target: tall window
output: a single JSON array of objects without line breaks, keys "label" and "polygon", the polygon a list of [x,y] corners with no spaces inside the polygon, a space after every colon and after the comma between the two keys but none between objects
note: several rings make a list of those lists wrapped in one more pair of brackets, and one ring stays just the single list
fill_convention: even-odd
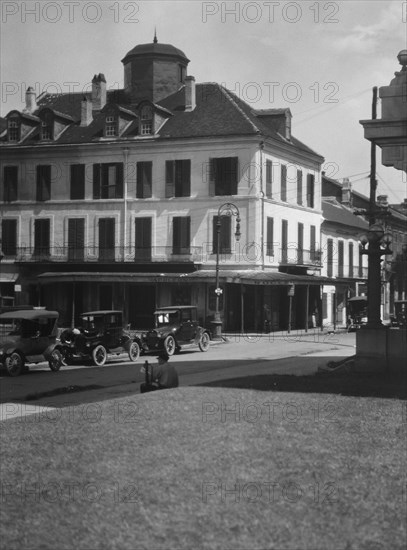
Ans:
[{"label": "tall window", "polygon": [[73,218],[68,220],[68,260],[74,260],[79,261],[84,259],[85,226],[85,220],[82,218]]},{"label": "tall window", "polygon": [[[221,216],[220,221],[219,248],[219,254],[226,254],[231,253],[231,216]],[[213,253],[216,254],[218,249],[217,236],[218,236],[217,229],[217,222],[219,218],[218,216],[214,216],[213,221]]]},{"label": "tall window", "polygon": [[50,219],[36,219],[34,222],[34,254],[37,256],[49,256],[50,252]]},{"label": "tall window", "polygon": [[287,166],[285,165],[281,165],[281,189],[280,200],[286,202],[287,200]]},{"label": "tall window", "polygon": [[8,120],[8,141],[11,142],[18,142],[20,139],[20,120],[17,118],[12,118]]},{"label": "tall window", "polygon": [[36,201],[45,201],[50,200],[51,196],[51,165],[37,165],[37,170],[36,177],[37,175],[36,188]]},{"label": "tall window", "polygon": [[135,261],[143,260],[147,260],[151,259],[152,235],[152,217],[141,217],[135,219]]},{"label": "tall window", "polygon": [[301,170],[297,170],[297,204],[302,205],[303,201],[302,199],[303,189],[303,174]]},{"label": "tall window", "polygon": [[287,263],[288,259],[288,221],[286,220],[282,220],[281,233],[281,249],[282,257],[281,259],[283,263]]},{"label": "tall window", "polygon": [[83,200],[85,195],[85,164],[72,164],[70,167],[70,200]]},{"label": "tall window", "polygon": [[115,220],[112,218],[100,218],[99,221],[99,260],[110,260],[110,261],[115,259]]},{"label": "tall window", "polygon": [[266,197],[271,198],[272,198],[272,171],[273,167],[272,162],[271,160],[266,160]]},{"label": "tall window", "polygon": [[267,226],[266,230],[267,234],[266,249],[266,255],[269,256],[274,256],[274,243],[273,245],[274,237],[274,219],[271,217],[267,217]]},{"label": "tall window", "polygon": [[314,196],[315,188],[314,190],[315,184],[315,180],[314,175],[310,174],[307,174],[307,206],[311,208],[314,208]]},{"label": "tall window", "polygon": [[115,116],[116,115],[108,114],[105,119],[105,137],[112,137],[117,136],[118,132],[118,127],[117,120]]},{"label": "tall window", "polygon": [[4,202],[12,202],[17,200],[18,180],[18,166],[5,166],[3,171],[4,177],[4,181],[3,198]]},{"label": "tall window", "polygon": [[43,116],[41,123],[41,139],[44,140],[49,140],[53,139],[53,114],[50,112],[46,112]]},{"label": "tall window", "polygon": [[101,164],[93,164],[93,199],[106,199],[123,198],[123,163],[105,163]]},{"label": "tall window", "polygon": [[354,251],[354,246],[353,242],[349,242],[348,246],[349,266],[349,271],[348,276],[350,277],[354,277],[354,272],[353,274],[354,268],[354,263],[353,259]]},{"label": "tall window", "polygon": [[327,239],[327,276],[332,278],[333,274],[333,239]]},{"label": "tall window", "polygon": [[151,106],[146,105],[142,108],[141,113],[140,135],[149,135],[153,133],[153,110]]},{"label": "tall window", "polygon": [[298,236],[297,257],[297,263],[299,264],[303,264],[304,237],[304,224],[302,223],[298,223]]},{"label": "tall window", "polygon": [[310,257],[311,261],[315,261],[319,258],[317,258],[316,249],[316,228],[313,224],[310,227]]},{"label": "tall window", "polygon": [[226,158],[211,158],[209,162],[209,194],[212,196],[235,195],[237,194],[238,179],[238,157],[228,157]]},{"label": "tall window", "polygon": [[338,244],[338,274],[339,278],[344,276],[344,241],[339,239]]},{"label": "tall window", "polygon": [[136,196],[138,198],[152,198],[152,161],[146,162],[137,162],[137,173]]},{"label": "tall window", "polygon": [[173,217],[173,254],[190,254],[190,217]]},{"label": "tall window", "polygon": [[184,160],[166,161],[166,197],[188,197],[191,193],[191,160],[189,159]]},{"label": "tall window", "polygon": [[2,251],[5,256],[15,256],[17,252],[17,220],[11,219],[2,219]]}]

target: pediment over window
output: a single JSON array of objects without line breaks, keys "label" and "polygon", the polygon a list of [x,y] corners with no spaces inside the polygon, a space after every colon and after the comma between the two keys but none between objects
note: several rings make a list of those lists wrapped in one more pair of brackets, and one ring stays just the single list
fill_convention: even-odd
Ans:
[{"label": "pediment over window", "polygon": [[146,100],[139,103],[137,108],[139,115],[140,122],[139,131],[139,136],[147,136],[156,134],[158,131],[168,118],[172,116],[172,112],[149,101]]},{"label": "pediment over window", "polygon": [[74,123],[74,119],[70,116],[49,108],[42,108],[38,113],[38,117],[40,121],[40,127],[39,140],[52,141],[57,140],[60,136],[70,125]]},{"label": "pediment over window", "polygon": [[138,118],[137,114],[130,110],[117,105],[107,105],[101,112],[100,116],[104,118],[103,127],[103,137],[110,138],[119,137],[123,135],[126,131]]},{"label": "pediment over window", "polygon": [[16,110],[9,112],[6,117],[7,123],[7,141],[10,143],[18,143],[25,139],[38,125],[41,119],[33,115],[22,113]]}]

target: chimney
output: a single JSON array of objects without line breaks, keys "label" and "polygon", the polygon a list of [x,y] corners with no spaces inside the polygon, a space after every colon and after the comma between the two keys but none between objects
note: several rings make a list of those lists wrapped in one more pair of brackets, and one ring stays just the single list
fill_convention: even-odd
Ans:
[{"label": "chimney", "polygon": [[346,206],[351,206],[352,204],[352,187],[349,178],[344,178],[342,184],[342,204]]},{"label": "chimney", "polygon": [[379,195],[376,200],[377,204],[381,207],[385,207],[386,208],[389,206],[388,201],[388,196],[386,195]]},{"label": "chimney", "polygon": [[287,140],[291,140],[291,123],[292,115],[290,109],[286,109],[285,112],[285,137]]},{"label": "chimney", "polygon": [[105,76],[101,73],[98,75],[94,75],[94,78],[92,80],[92,106],[93,110],[101,110],[106,104],[106,99],[107,95],[106,88],[106,81]]},{"label": "chimney", "polygon": [[185,76],[185,111],[190,112],[194,110],[196,106],[196,89],[195,78],[192,76]]},{"label": "chimney", "polygon": [[24,110],[24,112],[28,113],[32,113],[36,110],[37,106],[36,101],[36,94],[33,88],[30,86],[26,91],[25,98],[26,106]]},{"label": "chimney", "polygon": [[83,127],[89,126],[93,119],[92,112],[92,101],[86,97],[84,97],[81,103],[81,117],[80,126]]}]

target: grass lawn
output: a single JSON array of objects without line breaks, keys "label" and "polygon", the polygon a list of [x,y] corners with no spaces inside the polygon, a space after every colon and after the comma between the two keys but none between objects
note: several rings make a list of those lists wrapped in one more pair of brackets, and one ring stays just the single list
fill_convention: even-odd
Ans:
[{"label": "grass lawn", "polygon": [[106,549],[153,550],[324,549],[369,550],[406,549],[406,402],[399,397],[357,396],[280,387],[276,383],[270,386],[278,391],[261,391],[236,387],[185,387],[118,400],[85,404],[4,421],[1,425],[1,452],[2,500],[0,525],[3,549],[66,549],[91,550]]}]

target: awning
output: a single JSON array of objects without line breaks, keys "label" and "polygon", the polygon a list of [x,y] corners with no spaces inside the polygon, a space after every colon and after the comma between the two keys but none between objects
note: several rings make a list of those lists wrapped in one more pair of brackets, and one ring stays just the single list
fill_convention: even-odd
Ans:
[{"label": "awning", "polygon": [[9,273],[5,272],[6,273],[2,272],[4,273],[0,273],[0,283],[14,283],[18,279],[19,275],[18,273],[12,272]]},{"label": "awning", "polygon": [[[64,272],[44,273],[38,276],[38,282],[42,284],[86,282],[117,283],[206,283],[216,283],[216,270],[199,270],[191,273],[137,273],[93,272]],[[310,285],[335,284],[335,280],[325,277],[309,275],[296,275],[272,271],[248,270],[219,270],[219,281],[223,283],[266,285]]]}]

